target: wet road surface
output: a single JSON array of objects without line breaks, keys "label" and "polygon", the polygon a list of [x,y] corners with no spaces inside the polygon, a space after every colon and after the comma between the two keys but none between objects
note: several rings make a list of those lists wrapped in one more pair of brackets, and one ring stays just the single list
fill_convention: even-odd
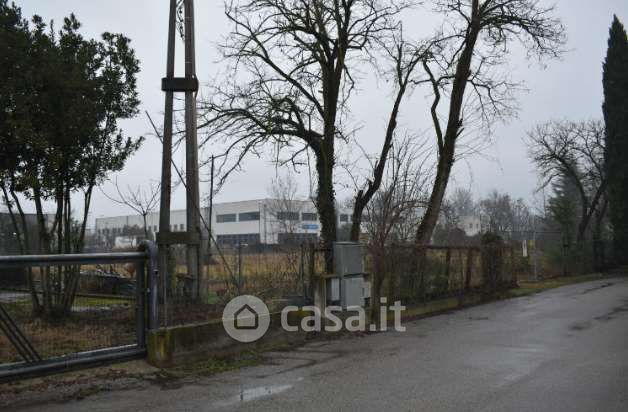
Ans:
[{"label": "wet road surface", "polygon": [[628,279],[619,278],[564,287],[533,296],[499,302],[405,324],[407,331],[311,343],[293,351],[268,354],[268,360],[261,365],[214,376],[177,388],[166,390],[153,386],[144,389],[97,394],[80,401],[36,407],[37,410],[90,411],[131,410],[135,411],[206,410],[339,410],[524,411],[628,411]]}]

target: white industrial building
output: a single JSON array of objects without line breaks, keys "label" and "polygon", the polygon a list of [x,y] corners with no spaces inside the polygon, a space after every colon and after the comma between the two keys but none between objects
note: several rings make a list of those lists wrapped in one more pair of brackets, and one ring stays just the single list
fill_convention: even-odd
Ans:
[{"label": "white industrial building", "polygon": [[[217,242],[222,245],[250,244],[265,244],[270,245],[290,242],[315,241],[320,235],[321,225],[314,204],[310,201],[289,201],[269,198],[264,199],[214,204],[211,219],[212,232]],[[144,224],[141,215],[130,215],[126,216],[96,218],[95,233],[101,237],[121,235],[125,227],[135,227],[143,228]],[[172,210],[170,219],[171,231],[176,232],[186,231],[186,210]],[[147,229],[153,234],[159,232],[159,212],[153,212],[147,216]],[[351,214],[346,210],[340,210],[338,221],[339,226],[351,223]],[[209,226],[209,208],[205,207],[201,210],[202,221],[200,225],[204,228]]]}]

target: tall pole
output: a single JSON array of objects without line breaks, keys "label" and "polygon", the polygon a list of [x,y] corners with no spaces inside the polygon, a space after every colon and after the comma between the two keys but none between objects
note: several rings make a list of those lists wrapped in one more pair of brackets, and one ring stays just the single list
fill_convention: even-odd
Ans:
[{"label": "tall pole", "polygon": [[[165,100],[162,163],[159,232],[170,232],[171,177],[172,147],[173,119],[173,109],[174,91],[166,91]],[[170,78],[174,77],[175,61],[175,42],[176,20],[176,0],[170,0],[167,48],[167,60],[166,77]],[[159,272],[163,279],[164,290],[162,291],[165,306],[168,281],[168,260],[169,246],[165,243],[159,243],[159,263],[158,261]]]},{"label": "tall pole", "polygon": [[[196,234],[200,240],[202,236],[200,224],[200,207],[199,184],[198,155],[196,103],[196,93],[189,90],[185,92],[186,155],[186,216],[187,230],[190,235]],[[184,0],[185,38],[185,77],[189,80],[196,80],[194,6],[194,0]],[[194,280],[195,297],[200,297],[200,276],[201,272],[200,244],[189,243],[187,247],[187,275]]]},{"label": "tall pole", "polygon": [[210,182],[209,204],[208,213],[209,214],[208,219],[208,230],[209,234],[208,241],[208,256],[212,256],[211,249],[212,228],[213,208],[213,204],[214,182],[214,160],[215,158],[213,154],[211,158]]},{"label": "tall pole", "polygon": [[533,216],[533,238],[534,248],[533,253],[534,251],[533,260],[534,276],[534,280],[536,281],[540,280],[538,278],[537,257],[537,233],[536,220],[536,216]]}]

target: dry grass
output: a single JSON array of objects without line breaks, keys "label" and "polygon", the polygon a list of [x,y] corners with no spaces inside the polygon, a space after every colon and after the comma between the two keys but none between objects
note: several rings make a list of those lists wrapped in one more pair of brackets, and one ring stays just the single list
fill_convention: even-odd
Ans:
[{"label": "dry grass", "polygon": [[[92,306],[82,306],[86,312],[73,313],[69,317],[53,321],[46,320],[31,316],[29,302],[15,302],[3,305],[8,312],[42,358],[49,358],[78,352],[132,344],[136,342],[134,306],[129,304],[125,305],[108,306],[107,302],[100,302],[101,308],[97,307],[96,302],[91,299],[84,302]],[[0,363],[16,362],[21,360],[18,354],[3,333],[0,337]]]}]

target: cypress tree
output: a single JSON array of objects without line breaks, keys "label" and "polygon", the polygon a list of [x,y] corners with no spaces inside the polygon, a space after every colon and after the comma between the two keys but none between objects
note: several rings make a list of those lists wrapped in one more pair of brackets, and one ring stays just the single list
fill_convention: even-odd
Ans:
[{"label": "cypress tree", "polygon": [[608,193],[610,212],[610,220],[613,226],[614,248],[616,258],[619,264],[628,264],[628,39],[625,28],[616,16],[615,17],[610,32],[607,55],[604,65],[603,76],[604,98],[603,110],[606,127],[606,172],[609,176]]},{"label": "cypress tree", "polygon": [[549,215],[553,224],[562,234],[563,240],[566,244],[571,245],[575,243],[578,224],[582,206],[580,196],[573,178],[566,174],[562,174],[552,186],[554,194],[549,200],[548,205],[548,209]]}]

